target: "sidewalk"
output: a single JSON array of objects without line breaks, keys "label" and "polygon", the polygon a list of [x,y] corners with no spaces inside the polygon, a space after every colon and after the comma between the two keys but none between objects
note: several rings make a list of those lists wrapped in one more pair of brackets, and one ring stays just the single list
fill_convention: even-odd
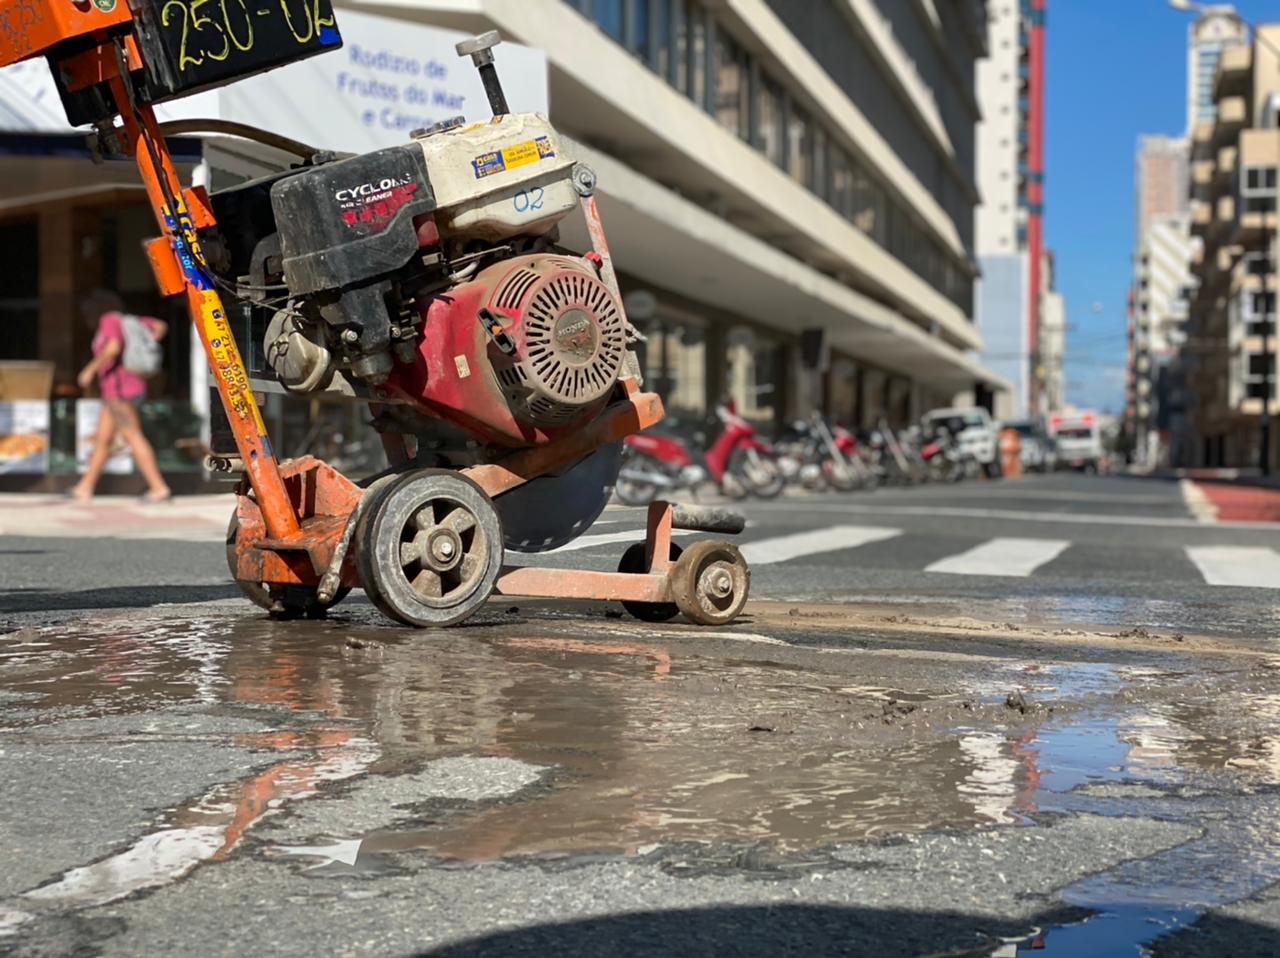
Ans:
[{"label": "sidewalk", "polygon": [[1212,511],[1212,521],[1247,521],[1280,522],[1280,489],[1241,481],[1198,479],[1193,479],[1194,486]]},{"label": "sidewalk", "polygon": [[0,536],[76,538],[174,539],[197,542],[223,542],[234,505],[234,496],[224,494],[178,497],[163,504],[147,504],[132,496],[100,496],[87,503],[81,503],[55,496],[23,494],[0,494]]}]

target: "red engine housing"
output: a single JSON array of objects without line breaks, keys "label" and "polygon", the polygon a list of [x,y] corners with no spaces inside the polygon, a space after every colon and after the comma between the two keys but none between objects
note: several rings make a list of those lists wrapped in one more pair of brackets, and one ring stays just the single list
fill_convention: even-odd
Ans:
[{"label": "red engine housing", "polygon": [[[449,421],[487,441],[512,448],[545,444],[600,413],[616,382],[626,354],[625,320],[620,305],[586,259],[547,254],[510,258],[483,270],[473,279],[435,296],[423,308],[423,333],[414,365],[398,365],[385,386],[434,416]],[[503,335],[493,337],[480,317],[486,313],[497,320]]]}]

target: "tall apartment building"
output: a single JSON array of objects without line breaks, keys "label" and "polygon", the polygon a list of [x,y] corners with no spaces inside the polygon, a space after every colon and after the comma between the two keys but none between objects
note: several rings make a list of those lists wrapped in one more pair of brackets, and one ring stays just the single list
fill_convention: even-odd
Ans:
[{"label": "tall apartment building", "polygon": [[[1273,409],[1278,390],[1275,373],[1275,331],[1277,275],[1275,260],[1280,163],[1280,25],[1258,27],[1254,42],[1222,49],[1212,86],[1213,119],[1199,121],[1192,136],[1192,233],[1204,243],[1193,255],[1193,271],[1199,283],[1191,302],[1186,353],[1193,362],[1188,385],[1198,398],[1192,415],[1198,465],[1241,467],[1258,465],[1264,395]],[[1273,469],[1278,458],[1275,442],[1270,449]]]},{"label": "tall apartment building", "polygon": [[1215,102],[1213,87],[1219,61],[1224,50],[1247,42],[1248,36],[1247,26],[1230,3],[1203,7],[1188,29],[1187,116],[1186,134],[1191,134],[1200,122],[1212,122],[1215,118]]},{"label": "tall apartment building", "polygon": [[1193,243],[1190,231],[1188,186],[1189,141],[1186,137],[1140,136],[1135,165],[1135,246],[1128,377],[1129,394],[1125,427],[1133,439],[1136,460],[1147,465],[1180,465],[1171,454],[1175,445],[1180,454],[1186,451],[1186,415],[1180,352],[1185,336],[1189,292],[1192,282],[1190,267]]},{"label": "tall apartment building", "polygon": [[[974,66],[986,52],[986,0],[927,3],[869,0],[415,0],[394,15],[470,32],[497,28],[503,36],[546,52],[552,119],[598,176],[601,211],[627,294],[644,301],[636,319],[647,336],[646,372],[676,410],[696,415],[727,393],[746,414],[765,420],[802,413],[813,394],[836,416],[868,426],[885,416],[898,423],[953,400],[990,402],[1008,384],[974,357],[982,344],[974,319],[975,124],[979,115]],[[823,328],[831,356],[819,383],[801,363],[800,333]]]},{"label": "tall apartment building", "polygon": [[1043,233],[1043,117],[1045,0],[993,0],[989,5],[988,38],[989,57],[978,64],[978,97],[982,112],[977,141],[977,177],[982,203],[977,212],[976,245],[982,276],[978,286],[978,322],[984,341],[983,362],[1013,384],[999,413],[1008,419],[1053,407],[1041,401],[1043,357],[1038,356],[1045,288]]}]

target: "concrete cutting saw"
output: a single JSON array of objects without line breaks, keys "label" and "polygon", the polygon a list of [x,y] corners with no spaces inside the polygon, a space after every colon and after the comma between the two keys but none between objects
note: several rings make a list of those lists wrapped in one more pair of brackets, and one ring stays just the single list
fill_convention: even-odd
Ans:
[{"label": "concrete cutting saw", "polygon": [[[478,68],[493,115],[484,123],[455,118],[412,133],[408,142],[356,156],[317,150],[272,133],[224,121],[157,122],[152,105],[337,48],[343,42],[329,0],[246,0],[217,7],[225,50],[192,52],[189,26],[200,0],[93,0],[0,0],[0,66],[41,55],[49,60],[70,123],[92,125],[98,152],[134,157],[163,234],[146,245],[162,293],[185,296],[235,438],[236,452],[215,462],[241,476],[227,539],[228,568],[247,596],[274,615],[318,614],[359,586],[388,617],[415,626],[452,625],[472,614],[494,594],[620,600],[635,616],[657,622],[682,613],[699,624],[721,624],[736,618],[748,596],[750,572],[734,545],[704,538],[683,552],[670,540],[673,529],[735,534],[744,524],[734,513],[656,503],[650,507],[646,539],[627,550],[616,573],[505,566],[505,551],[542,552],[563,545],[588,529],[604,508],[618,471],[620,440],[661,420],[661,400],[642,390],[639,364],[596,202],[594,172],[577,161],[545,116],[510,112],[496,69],[494,31],[456,45]],[[391,465],[387,471],[357,484],[313,456],[277,461],[224,305],[228,300],[265,318],[264,375],[289,395],[367,404]],[[200,131],[247,137],[294,154],[298,162],[282,171],[214,193],[180,186],[164,135]],[[583,254],[560,246],[558,226],[574,212],[584,217],[592,248]]]}]

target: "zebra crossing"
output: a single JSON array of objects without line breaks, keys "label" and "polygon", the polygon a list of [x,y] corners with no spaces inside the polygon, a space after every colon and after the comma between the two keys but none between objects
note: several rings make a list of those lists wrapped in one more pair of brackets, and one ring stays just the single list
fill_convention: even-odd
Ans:
[{"label": "zebra crossing", "polygon": [[[886,549],[915,535],[918,547],[921,535],[890,526],[837,524],[821,528],[770,535],[751,527],[737,540],[743,555],[760,576],[768,577],[770,570],[790,563],[836,567],[837,555],[854,570],[885,565]],[[943,556],[923,562],[913,570],[928,576],[1022,579],[1053,576],[1052,564],[1065,557],[1089,567],[1094,558],[1080,553],[1088,546],[1068,539],[998,536],[972,542]],[[1242,588],[1280,588],[1280,550],[1265,547],[1183,545],[1169,548],[1162,559],[1176,561],[1190,577],[1196,575],[1208,586]],[[585,564],[594,550],[615,559],[619,546],[643,539],[643,529],[615,520],[610,531],[586,534],[546,555],[581,553],[568,559],[573,565]],[[677,533],[678,543],[692,535]]]}]

